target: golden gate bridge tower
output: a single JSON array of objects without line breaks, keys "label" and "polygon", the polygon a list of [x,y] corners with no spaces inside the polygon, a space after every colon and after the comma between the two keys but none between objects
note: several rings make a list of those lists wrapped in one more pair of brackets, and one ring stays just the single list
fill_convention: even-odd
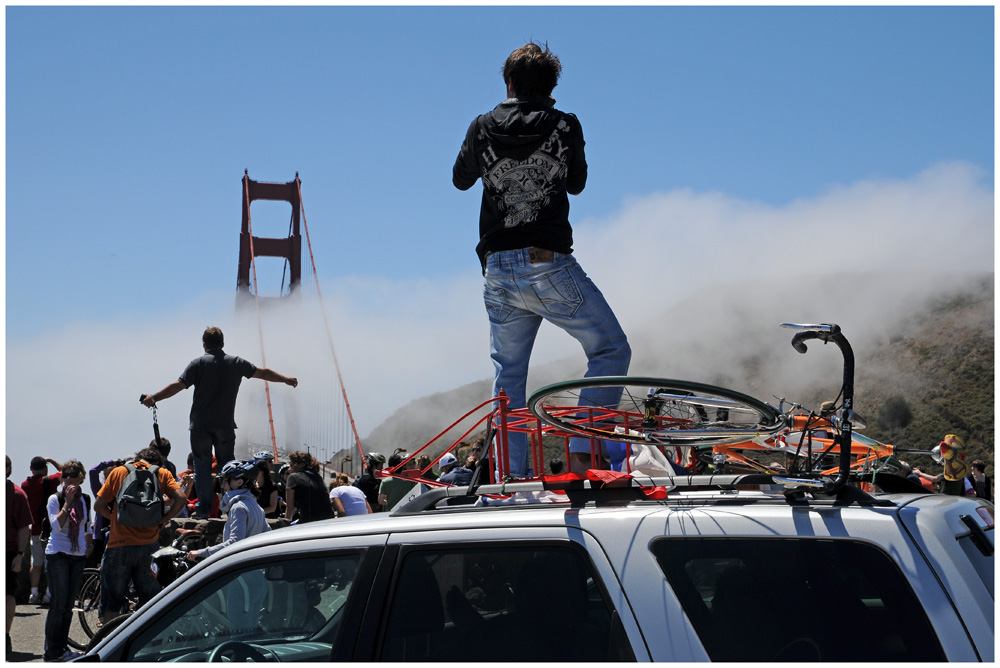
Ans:
[{"label": "golden gate bridge tower", "polygon": [[[287,183],[258,182],[250,179],[246,171],[243,180],[244,191],[237,285],[238,294],[249,297],[251,293],[251,274],[257,257],[263,256],[284,258],[288,266],[290,277],[290,293],[300,286],[301,279],[301,239],[300,228],[301,214],[300,183],[297,172],[295,181]],[[251,230],[250,204],[258,200],[281,201],[290,203],[291,209],[290,229],[287,238],[273,238],[253,237]]]},{"label": "golden gate bridge tower", "polygon": [[[255,319],[260,345],[261,366],[271,366],[267,357],[274,357],[273,367],[289,375],[299,375],[299,388],[275,387],[269,382],[244,384],[240,400],[247,408],[238,414],[237,451],[238,457],[264,450],[273,452],[278,460],[287,462],[287,454],[297,450],[309,451],[327,469],[358,475],[362,468],[362,451],[330,333],[330,326],[323,303],[303,207],[301,182],[297,172],[293,181],[285,183],[253,181],[246,170],[243,179],[242,212],[237,279],[237,315],[248,329],[252,329],[251,321]],[[292,208],[286,237],[254,236],[251,204],[260,200],[287,203]],[[284,260],[278,297],[261,295],[260,274],[257,259],[263,257]],[[302,230],[305,234],[314,283],[312,289],[302,284]]]}]

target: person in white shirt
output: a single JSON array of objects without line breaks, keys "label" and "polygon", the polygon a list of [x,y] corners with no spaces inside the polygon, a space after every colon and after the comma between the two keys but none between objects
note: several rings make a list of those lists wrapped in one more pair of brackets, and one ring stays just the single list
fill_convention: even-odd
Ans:
[{"label": "person in white shirt", "polygon": [[46,509],[51,529],[45,552],[46,575],[51,595],[50,607],[45,622],[44,661],[66,661],[80,655],[67,647],[67,639],[70,627],[75,594],[79,590],[83,576],[86,559],[92,548],[90,499],[83,493],[80,486],[85,480],[85,467],[77,460],[71,460],[63,465],[61,474],[62,488],[48,499]]},{"label": "person in white shirt", "polygon": [[335,476],[335,486],[331,489],[330,496],[331,504],[337,517],[372,513],[371,508],[363,491],[351,485],[349,478],[346,474],[340,473]]}]

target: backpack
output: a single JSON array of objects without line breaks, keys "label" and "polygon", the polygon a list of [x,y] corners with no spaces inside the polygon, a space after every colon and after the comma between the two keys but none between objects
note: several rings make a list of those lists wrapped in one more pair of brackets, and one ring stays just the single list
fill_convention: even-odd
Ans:
[{"label": "backpack", "polygon": [[47,506],[48,500],[52,494],[51,487],[52,482],[47,475],[42,478],[42,483],[43,496],[41,504],[34,512],[33,517],[39,523],[42,528],[41,538],[42,542],[47,542],[49,533],[46,529],[49,523],[48,518]]},{"label": "backpack", "polygon": [[145,469],[139,469],[131,463],[125,465],[127,474],[118,492],[116,499],[117,522],[124,526],[146,528],[158,526],[164,514],[164,507],[160,485],[157,474],[159,466],[152,465]]},{"label": "backpack", "polygon": [[[51,525],[47,510],[41,523],[41,541],[47,542],[51,533]],[[90,497],[85,494],[81,494],[84,501],[86,516],[85,522],[88,527],[91,521],[91,504]],[[65,503],[65,494],[62,490],[57,493],[57,498],[60,506]]]}]

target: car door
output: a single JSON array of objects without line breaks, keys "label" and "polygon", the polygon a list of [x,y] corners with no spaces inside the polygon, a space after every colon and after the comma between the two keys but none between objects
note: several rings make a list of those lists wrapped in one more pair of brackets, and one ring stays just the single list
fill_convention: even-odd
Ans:
[{"label": "car door", "polygon": [[266,661],[299,662],[346,660],[353,654],[354,641],[384,548],[385,534],[295,541],[236,550],[207,564],[182,582],[157,597],[113,633],[99,652],[101,661]]},{"label": "car door", "polygon": [[356,659],[367,661],[623,661],[650,660],[631,609],[600,546],[585,531],[570,527],[507,529],[473,529],[394,533],[390,536],[359,636]]}]

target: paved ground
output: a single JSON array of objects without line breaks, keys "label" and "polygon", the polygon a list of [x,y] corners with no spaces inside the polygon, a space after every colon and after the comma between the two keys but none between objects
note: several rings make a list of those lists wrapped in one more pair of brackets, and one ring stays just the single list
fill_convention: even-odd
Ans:
[{"label": "paved ground", "polygon": [[[13,652],[5,656],[8,662],[42,661],[44,646],[44,626],[48,608],[24,603],[18,603],[11,631],[11,635]],[[174,538],[176,528],[197,528],[205,532],[209,545],[220,540],[224,521],[219,519],[203,521],[184,519],[171,521],[161,537],[161,544],[166,545]],[[88,638],[84,633],[74,612],[70,633],[70,638],[85,644]],[[20,600],[26,601],[29,587],[26,568],[20,576],[17,595]],[[268,520],[272,528],[286,526],[289,522],[283,520]]]},{"label": "paved ground", "polygon": [[[48,608],[35,605],[24,604],[17,606],[15,617],[11,630],[13,652],[7,655],[7,660],[15,662],[34,661],[42,662],[44,635],[44,623]],[[81,635],[78,623],[74,621],[76,635]]]}]

